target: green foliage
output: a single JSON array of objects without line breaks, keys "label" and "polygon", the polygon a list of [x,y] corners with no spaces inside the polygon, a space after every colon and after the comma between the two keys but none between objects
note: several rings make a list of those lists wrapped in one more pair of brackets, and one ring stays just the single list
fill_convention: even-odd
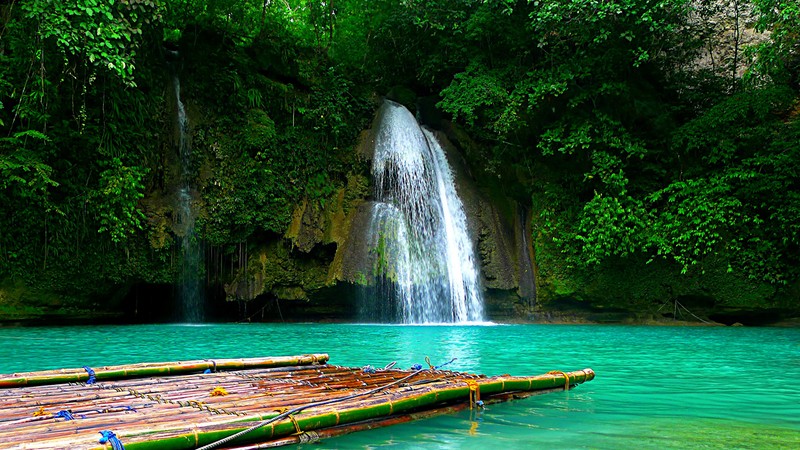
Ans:
[{"label": "green foliage", "polygon": [[[662,258],[674,261],[684,274],[703,273],[708,259],[727,260],[730,272],[778,284],[798,278],[793,222],[797,210],[792,179],[797,167],[789,158],[796,154],[796,109],[800,55],[797,2],[757,0],[742,8],[756,7],[759,30],[770,30],[772,38],[747,51],[759,53],[743,80],[732,81],[697,67],[701,50],[712,37],[709,22],[697,22],[698,5],[682,0],[616,0],[607,2],[577,1],[518,1],[457,2],[452,20],[441,14],[436,1],[410,3],[427,7],[425,12],[414,11],[416,30],[435,42],[449,58],[438,70],[452,73],[451,81],[442,86],[440,107],[468,126],[471,133],[493,149],[489,164],[496,176],[524,183],[537,202],[539,229],[565,256],[576,276],[613,261]],[[458,43],[440,35],[442,31],[460,38]],[[729,86],[743,86],[735,92]]]},{"label": "green foliage", "polygon": [[748,74],[748,78],[758,79],[765,78],[776,84],[798,83],[798,68],[800,68],[800,36],[798,32],[800,28],[800,6],[794,0],[751,0],[757,13],[756,30],[770,33],[770,39],[758,45],[755,50],[758,56],[755,61],[752,71]]},{"label": "green foliage", "polygon": [[360,95],[356,89],[355,83],[345,77],[334,68],[335,67],[330,67],[320,74],[320,81],[312,87],[309,107],[300,107],[299,112],[312,121],[314,130],[324,130],[332,135],[337,146],[341,140],[350,141],[366,123],[358,118],[365,116],[370,106]]},{"label": "green foliage", "polygon": [[22,132],[17,132],[12,137],[0,138],[0,189],[5,195],[38,203],[46,202],[49,188],[58,186],[57,182],[52,179],[52,168],[38,159],[37,153],[26,148],[26,140],[37,140],[48,141],[47,136],[33,130],[27,130]]},{"label": "green foliage", "polygon": [[144,197],[142,181],[147,172],[146,168],[135,166],[128,167],[124,166],[119,158],[114,158],[104,171],[100,173],[99,190],[92,194],[92,200],[97,199],[96,204],[100,226],[98,232],[109,232],[113,242],[117,243],[125,241],[129,235],[143,228],[144,213],[137,206],[137,202]]},{"label": "green foliage", "polygon": [[[796,193],[798,125],[795,119],[785,120],[792,94],[783,89],[748,91],[734,95],[675,131],[672,143],[675,151],[693,163],[664,187],[648,192],[642,188],[653,184],[651,180],[626,179],[618,170],[622,161],[606,155],[593,163],[593,169],[608,168],[604,171],[591,171],[585,181],[603,180],[605,194],[598,193],[577,212],[562,199],[551,199],[550,205],[562,205],[561,213],[544,211],[542,217],[545,230],[568,256],[567,261],[577,268],[603,264],[611,257],[627,257],[637,253],[675,261],[684,273],[706,273],[706,260],[728,260],[728,271],[742,274],[753,280],[782,284],[798,277],[797,236],[800,207]],[[631,195],[631,188],[640,195]]]},{"label": "green foliage", "polygon": [[[190,53],[187,63],[203,67],[202,76],[189,76],[181,81],[184,89],[204,110],[218,118],[213,125],[197,128],[193,141],[193,153],[206,156],[205,161],[198,161],[201,172],[208,173],[201,190],[205,206],[197,223],[203,236],[215,245],[243,241],[263,233],[283,234],[288,227],[294,206],[305,199],[322,203],[336,192],[345,178],[351,146],[371,111],[362,91],[326,60],[322,66],[317,64],[321,57],[310,40],[309,47],[276,29],[271,34],[254,37],[254,42],[228,42],[221,47],[199,47]],[[274,54],[276,46],[284,48],[288,54]],[[310,60],[291,59],[305,54]],[[243,114],[230,114],[230,111],[247,111]],[[286,83],[288,77],[293,77],[294,84]]]},{"label": "green foliage", "polygon": [[651,203],[666,203],[653,212],[654,216],[651,231],[651,243],[656,249],[656,254],[673,258],[682,266],[682,273],[686,273],[690,267],[699,264],[707,257],[728,247],[733,251],[738,238],[732,231],[739,224],[743,225],[750,221],[742,212],[743,203],[733,195],[728,181],[721,177],[699,179],[675,182],[666,188],[652,194],[648,199]]},{"label": "green foliage", "polygon": [[[275,123],[272,120],[263,110],[253,109],[247,113],[248,126],[247,131],[244,137],[245,142],[248,146],[262,149],[266,149],[275,145],[276,135]],[[261,154],[256,155],[261,157]]]},{"label": "green foliage", "polygon": [[379,236],[376,247],[370,250],[370,253],[374,255],[375,259],[375,263],[373,269],[373,277],[376,278],[382,275],[386,275],[390,277],[396,276],[396,274],[389,272],[389,262],[388,260],[386,238],[382,232]]},{"label": "green foliage", "polygon": [[648,224],[646,220],[645,209],[641,201],[629,196],[605,196],[597,193],[594,198],[585,204],[579,221],[574,239],[581,246],[578,253],[581,263],[587,265],[598,264],[613,256],[628,257],[642,250],[643,245],[641,236],[647,231]]},{"label": "green foliage", "polygon": [[798,140],[800,126],[794,118],[786,119],[787,110],[793,107],[792,93],[783,86],[743,92],[732,96],[678,130],[674,141],[678,148],[690,155],[697,154],[704,165],[688,172],[695,178],[675,181],[665,188],[652,194],[649,199],[659,210],[653,227],[660,235],[654,245],[659,254],[672,255],[685,268],[700,263],[705,256],[716,253],[730,257],[731,270],[738,269],[750,277],[775,283],[784,283],[798,277],[797,249],[800,242],[796,236],[800,207],[795,189],[798,172]]},{"label": "green foliage", "polygon": [[[579,291],[581,285],[602,291],[605,269],[625,274],[624,265],[651,263],[639,273],[668,278],[669,286],[678,286],[681,275],[695,281],[730,274],[783,287],[800,279],[800,195],[798,95],[800,88],[800,12],[794,0],[752,0],[741,5],[755,8],[755,28],[770,32],[768,39],[745,51],[754,61],[742,78],[701,66],[714,29],[706,13],[715,7],[686,0],[468,0],[212,1],[185,0],[59,1],[32,0],[1,8],[5,22],[0,33],[0,258],[0,276],[29,277],[44,271],[50,286],[79,292],[82,279],[98,285],[145,280],[168,282],[175,277],[171,200],[181,178],[190,178],[198,190],[198,234],[223,249],[285,233],[295,205],[306,200],[323,206],[361,166],[350,149],[372,115],[375,99],[393,89],[433,99],[475,138],[473,173],[494,179],[480,181],[523,203],[532,198],[541,269],[553,262],[558,295]],[[193,167],[180,169],[175,147],[173,74],[179,78],[188,116]],[[631,289],[624,301],[668,295],[655,280],[645,291]]]},{"label": "green foliage", "polygon": [[180,29],[173,29],[165,28],[163,32],[163,42],[175,44],[179,42],[182,34]]},{"label": "green foliage", "polygon": [[299,198],[298,170],[301,164],[299,155],[293,153],[282,155],[276,150],[286,143],[278,140],[272,148],[259,147],[254,156],[243,149],[239,142],[222,134],[214,134],[210,136],[219,148],[215,152],[216,168],[204,191],[207,213],[200,219],[199,224],[210,242],[217,245],[244,240],[258,230],[270,231],[279,233],[284,231],[290,219],[292,201]]},{"label": "green foliage", "polygon": [[477,120],[487,121],[491,129],[501,134],[509,129],[509,120],[502,107],[510,102],[509,88],[502,80],[506,79],[506,74],[499,71],[490,71],[481,65],[473,64],[465,72],[454,75],[453,83],[442,91],[443,100],[440,105],[446,110],[452,113],[455,119],[463,118],[470,126],[475,126]]},{"label": "green foliage", "polygon": [[0,276],[12,276],[47,289],[75,292],[81,298],[108,289],[109,280],[128,282],[131,276],[163,281],[171,268],[155,266],[164,256],[149,249],[141,233],[146,224],[139,201],[147,190],[148,174],[160,158],[154,158],[159,102],[159,93],[153,90],[152,68],[138,64],[150,55],[146,42],[159,25],[160,2],[126,1],[111,3],[88,0],[79,2],[22,1],[17,8],[2,8],[5,19],[0,43],[0,125],[4,137],[0,139],[0,183],[3,187],[0,199]]},{"label": "green foliage", "polygon": [[156,25],[161,19],[161,8],[158,1],[142,0],[125,0],[114,3],[98,0],[58,1],[29,1],[21,4],[26,19],[36,22],[37,37],[43,41],[53,40],[64,57],[66,66],[70,64],[70,59],[78,58],[81,64],[88,63],[102,70],[108,70],[133,86],[134,58],[143,27]]}]

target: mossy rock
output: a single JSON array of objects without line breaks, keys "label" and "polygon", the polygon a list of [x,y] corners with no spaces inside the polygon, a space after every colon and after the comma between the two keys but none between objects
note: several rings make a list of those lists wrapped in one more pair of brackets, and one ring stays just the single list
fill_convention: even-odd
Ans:
[{"label": "mossy rock", "polygon": [[734,273],[729,273],[725,261],[713,258],[706,259],[702,269],[696,268],[683,275],[678,264],[662,259],[649,261],[643,256],[633,256],[625,258],[608,258],[602,265],[578,269],[569,267],[564,256],[554,246],[539,238],[537,252],[539,268],[538,291],[540,303],[544,309],[563,309],[565,301],[579,302],[584,309],[595,311],[606,309],[625,311],[629,314],[651,314],[657,317],[671,315],[679,304],[693,315],[703,318],[722,315],[737,316],[738,311],[749,311],[753,314],[775,316],[777,310],[788,310],[787,306],[790,302],[782,299],[774,286],[744,278]]},{"label": "mossy rock", "polygon": [[118,318],[121,313],[107,308],[114,305],[119,298],[112,299],[108,304],[101,307],[100,303],[93,301],[91,292],[84,297],[60,293],[49,289],[38,287],[30,287],[20,282],[6,279],[0,282],[0,322],[67,323],[73,323]]},{"label": "mossy rock", "polygon": [[269,116],[266,112],[260,109],[250,109],[247,114],[247,127],[245,128],[244,139],[246,144],[252,147],[262,149],[274,145],[277,135],[274,121]]},{"label": "mossy rock", "polygon": [[228,300],[252,300],[261,295],[272,294],[279,298],[292,299],[304,299],[308,297],[307,291],[313,291],[327,287],[328,270],[332,257],[323,251],[306,253],[292,250],[292,243],[286,240],[278,238],[264,243],[256,250],[251,252],[246,267],[239,270],[232,281],[224,286]]}]

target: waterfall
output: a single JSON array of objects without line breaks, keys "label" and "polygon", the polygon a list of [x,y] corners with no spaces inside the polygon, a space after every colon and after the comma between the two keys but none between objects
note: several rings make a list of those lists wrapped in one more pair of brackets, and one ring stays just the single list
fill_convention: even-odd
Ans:
[{"label": "waterfall", "polygon": [[462,203],[457,194],[452,173],[442,148],[430,130],[420,128],[413,116],[405,107],[393,102],[386,102],[381,108],[375,136],[372,170],[375,201],[372,206],[370,225],[365,237],[370,254],[366,256],[376,285],[373,293],[362,300],[361,313],[364,320],[409,323],[458,323],[484,321],[483,301],[472,243],[467,232],[467,222]]},{"label": "waterfall", "polygon": [[181,240],[181,248],[182,258],[180,278],[178,282],[179,311],[178,321],[196,323],[204,320],[204,291],[199,271],[202,259],[202,247],[195,233],[194,227],[196,214],[192,207],[192,201],[197,192],[193,187],[191,148],[187,137],[188,131],[188,120],[184,105],[181,99],[180,81],[176,73],[173,73],[173,81],[177,110],[178,148],[181,170],[176,202],[176,231]]}]

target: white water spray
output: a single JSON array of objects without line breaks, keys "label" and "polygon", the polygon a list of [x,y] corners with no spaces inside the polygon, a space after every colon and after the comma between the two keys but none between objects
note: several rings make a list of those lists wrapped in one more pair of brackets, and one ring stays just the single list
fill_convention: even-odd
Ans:
[{"label": "white water spray", "polygon": [[462,203],[457,194],[452,173],[442,148],[431,131],[421,129],[410,112],[398,103],[386,102],[379,112],[380,119],[376,133],[372,171],[375,187],[371,223],[366,237],[370,249],[369,261],[378,286],[377,298],[366,298],[362,309],[366,320],[379,320],[406,323],[450,323],[479,322],[484,320],[483,303],[474,253],[467,229],[467,222]]}]

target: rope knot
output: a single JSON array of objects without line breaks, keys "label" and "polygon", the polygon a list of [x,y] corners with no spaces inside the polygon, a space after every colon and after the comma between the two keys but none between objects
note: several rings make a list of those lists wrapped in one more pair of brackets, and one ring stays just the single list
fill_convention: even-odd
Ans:
[{"label": "rope knot", "polygon": [[550,371],[546,373],[548,374],[555,375],[563,375],[565,379],[565,385],[564,390],[568,392],[570,385],[570,381],[569,376],[566,372],[560,371]]},{"label": "rope knot", "polygon": [[212,363],[212,367],[208,367],[201,373],[205,374],[216,373],[217,371],[217,364],[215,360],[204,359],[204,361]]},{"label": "rope knot", "polygon": [[75,418],[71,412],[70,410],[62,410],[52,416],[55,419],[62,418],[66,421],[75,420]]},{"label": "rope knot", "polygon": [[124,446],[115,434],[115,433],[109,430],[104,430],[99,432],[102,436],[99,441],[100,444],[110,443],[113,450],[124,450]]},{"label": "rope knot", "polygon": [[94,384],[96,381],[96,376],[95,371],[88,366],[83,366],[83,369],[87,372],[88,376],[88,378],[86,382],[87,385]]},{"label": "rope knot", "polygon": [[303,432],[300,427],[298,422],[293,414],[291,414],[292,410],[287,407],[281,408],[273,410],[279,413],[278,417],[285,416],[291,421],[295,429],[297,435],[301,435]]},{"label": "rope knot", "polygon": [[469,394],[470,410],[474,407],[480,408],[483,407],[483,403],[480,399],[480,386],[477,381],[469,379],[465,381],[469,388]]},{"label": "rope knot", "polygon": [[297,420],[295,416],[290,414],[288,417],[294,426],[296,433],[294,434],[298,435],[302,435],[303,433]]}]

